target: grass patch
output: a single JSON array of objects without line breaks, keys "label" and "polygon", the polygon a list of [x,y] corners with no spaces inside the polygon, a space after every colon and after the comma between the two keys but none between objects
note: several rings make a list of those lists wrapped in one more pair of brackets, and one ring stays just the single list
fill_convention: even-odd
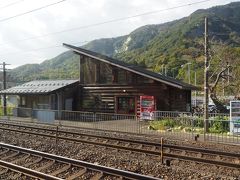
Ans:
[{"label": "grass patch", "polygon": [[[197,118],[191,119],[191,117],[186,117],[188,118],[175,118],[177,119],[167,118],[159,120],[150,121],[149,124],[149,129],[154,130],[158,130],[165,131],[163,130],[169,131],[182,132],[192,132],[202,134],[204,133],[204,123],[203,118]],[[223,134],[227,134],[229,131],[229,122],[228,118],[225,118],[218,116],[209,120],[209,133]]]},{"label": "grass patch", "polygon": [[[7,107],[7,116],[11,116],[12,114],[13,107]],[[0,116],[3,116],[4,115],[3,111],[3,107],[1,105],[0,110]]]},{"label": "grass patch", "polygon": [[176,124],[176,122],[172,119],[162,119],[164,120],[159,120],[151,121],[150,124],[149,129],[156,130],[165,130],[171,128],[173,128]]}]

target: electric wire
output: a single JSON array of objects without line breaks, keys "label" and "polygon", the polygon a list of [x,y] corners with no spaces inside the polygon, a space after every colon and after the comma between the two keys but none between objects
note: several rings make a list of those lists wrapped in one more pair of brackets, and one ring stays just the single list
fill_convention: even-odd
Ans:
[{"label": "electric wire", "polygon": [[[203,0],[197,2],[189,3],[168,8],[159,10],[151,11],[131,16],[123,17],[110,20],[97,23],[93,24],[86,25],[78,27],[55,32],[44,34],[39,36],[35,36],[33,37],[15,41],[7,42],[9,43],[0,44],[0,46],[2,45],[19,42],[36,39],[40,38],[57,34],[64,33],[81,29],[93,27],[110,23],[122,21],[138,17],[143,16],[149,15],[171,10],[181,8],[198,4],[211,1],[213,0]],[[63,46],[61,45],[55,45],[51,46],[45,47],[40,48],[27,50],[23,52],[12,52],[1,54],[0,55],[0,56],[5,55],[20,54],[32,52],[41,50],[45,50],[53,48],[59,48]],[[62,0],[57,2],[37,9],[38,10],[60,3],[67,0]],[[79,42],[71,43],[72,44],[76,44],[90,42],[88,41],[81,41],[83,42]],[[28,11],[28,13],[35,11],[33,9],[32,11]],[[1,19],[0,21],[1,23]]]},{"label": "electric wire", "polygon": [[23,16],[30,13],[44,9],[49,7],[63,2],[67,0],[62,0],[57,2],[56,2],[43,6],[29,11],[25,12],[12,16],[6,18],[0,19],[0,22],[9,21],[7,20],[13,19],[18,17]]},{"label": "electric wire", "polygon": [[[0,56],[5,55],[10,55],[23,54],[31,52],[33,52],[37,51],[50,49],[55,48],[64,48],[62,45],[56,44],[51,46],[38,48],[27,50],[23,52],[22,51],[20,52],[16,51],[18,52],[12,52],[8,53],[0,54]],[[71,44],[75,45],[79,44],[83,44],[88,42],[90,41],[81,41],[77,42],[72,42]]]},{"label": "electric wire", "polygon": [[206,2],[210,1],[212,0],[202,0],[204,1],[200,1],[192,3],[185,4],[168,8],[159,10],[151,11],[139,14],[138,14],[131,16],[123,17],[110,20],[97,23],[86,25],[81,26],[73,28],[71,28],[59,31],[43,34],[38,36],[34,36],[29,38],[21,39],[23,40],[10,41],[5,43],[1,43],[0,46],[6,45],[7,44],[20,42],[37,39],[40,38],[46,37],[59,34],[74,31],[78,31],[76,30],[82,29],[89,28],[106,24],[116,22],[122,21],[138,17],[153,14],[170,10],[181,8],[188,6],[190,6]]},{"label": "electric wire", "polygon": [[0,6],[0,10],[4,9],[19,3],[25,0],[19,0],[14,2],[13,2],[3,6]]}]

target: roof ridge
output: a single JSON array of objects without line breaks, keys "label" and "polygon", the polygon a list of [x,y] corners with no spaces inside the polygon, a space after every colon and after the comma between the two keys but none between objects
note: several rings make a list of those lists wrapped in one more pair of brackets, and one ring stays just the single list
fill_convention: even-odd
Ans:
[{"label": "roof ridge", "polygon": [[121,68],[129,70],[141,75],[155,80],[181,89],[189,89],[194,90],[198,89],[197,87],[187,83],[181,81],[171,77],[165,76],[161,74],[148,70],[138,66],[135,66],[133,65],[117,59],[112,58],[102,54],[92,51],[79,47],[74,46],[69,44],[63,43],[63,46],[65,46],[68,48],[81,54],[81,53],[87,56],[89,56],[104,62],[112,64],[118,66],[122,67]]}]

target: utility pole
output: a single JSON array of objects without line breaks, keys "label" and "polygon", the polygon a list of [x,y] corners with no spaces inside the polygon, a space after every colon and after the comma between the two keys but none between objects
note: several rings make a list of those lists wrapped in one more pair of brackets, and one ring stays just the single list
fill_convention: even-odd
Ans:
[{"label": "utility pole", "polygon": [[229,66],[229,62],[227,62],[228,70],[227,75],[227,79],[228,83],[227,83],[229,86],[229,81],[230,71]]},{"label": "utility pole", "polygon": [[[4,66],[2,67],[3,71],[3,88],[5,91],[6,87],[6,65],[10,65],[11,64],[7,64],[4,62],[1,64],[0,65]],[[6,94],[3,94],[3,113],[5,117],[7,114],[7,107]]]},{"label": "utility pole", "polygon": [[190,67],[191,63],[187,63],[188,67],[188,76],[189,84],[191,84],[191,76]]},{"label": "utility pole", "polygon": [[[223,77],[222,79],[222,87],[223,85],[222,90],[222,95],[224,99],[225,93],[225,81]],[[224,69],[222,66],[222,71]],[[224,74],[225,76],[225,71]]]},{"label": "utility pole", "polygon": [[174,68],[175,69],[174,67],[172,70],[172,77],[175,78]]},{"label": "utility pole", "polygon": [[186,64],[187,66],[188,69],[187,69],[188,83],[191,84],[191,66],[190,68],[191,63],[189,62],[180,66],[183,68]]},{"label": "utility pole", "polygon": [[209,85],[208,81],[209,77],[209,62],[208,39],[208,19],[209,18],[205,17],[205,35],[204,33],[205,45],[204,49],[205,51],[205,60],[204,77],[204,141],[206,137],[205,136],[209,129],[208,119],[209,119],[208,105],[209,103]]},{"label": "utility pole", "polygon": [[[195,69],[194,78],[194,84],[196,87],[197,83],[197,76],[196,71]],[[195,107],[197,107],[197,93],[196,89],[194,93],[195,95]]]}]

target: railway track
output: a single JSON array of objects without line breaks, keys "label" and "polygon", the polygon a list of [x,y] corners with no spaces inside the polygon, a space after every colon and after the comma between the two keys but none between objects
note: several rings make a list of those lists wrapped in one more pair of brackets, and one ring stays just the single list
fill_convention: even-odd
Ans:
[{"label": "railway track", "polygon": [[[161,144],[156,142],[142,141],[130,139],[126,139],[114,137],[104,136],[75,132],[71,132],[63,130],[59,128],[53,129],[23,125],[7,123],[0,122],[0,130],[15,131],[13,132],[24,133],[51,138],[58,140],[64,140],[73,142],[78,143],[82,143],[103,146],[116,149],[129,151],[137,153],[143,153],[155,156],[161,156]],[[163,144],[163,157],[166,159],[177,159],[187,161],[210,164],[218,166],[223,166],[231,168],[240,168],[240,154],[213,150],[186,146],[182,146],[167,144]]]},{"label": "railway track", "polygon": [[103,179],[138,179],[155,180],[159,178],[138,174],[132,172],[120,170],[108,167],[98,165],[78,160],[76,160],[64,157],[33,150],[11,145],[2,143],[0,143],[0,170],[0,177],[9,176],[9,174],[13,174],[14,179],[21,179],[25,178],[32,179],[42,179],[55,180],[66,179],[70,180],[77,179],[90,179],[94,180]]}]

